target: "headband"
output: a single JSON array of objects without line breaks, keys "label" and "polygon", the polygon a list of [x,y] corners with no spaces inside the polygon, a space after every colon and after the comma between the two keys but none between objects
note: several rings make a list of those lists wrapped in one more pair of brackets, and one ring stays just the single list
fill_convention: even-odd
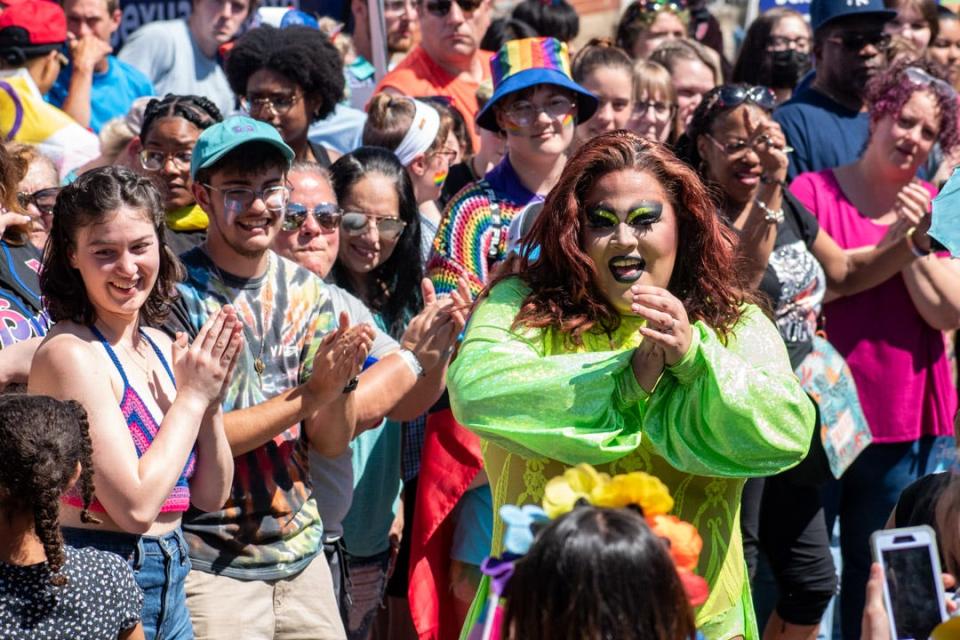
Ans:
[{"label": "headband", "polygon": [[431,147],[436,139],[440,126],[440,116],[438,111],[430,105],[415,99],[409,98],[415,108],[415,112],[412,123],[398,146],[393,152],[404,167],[409,166],[417,156],[421,155]]}]

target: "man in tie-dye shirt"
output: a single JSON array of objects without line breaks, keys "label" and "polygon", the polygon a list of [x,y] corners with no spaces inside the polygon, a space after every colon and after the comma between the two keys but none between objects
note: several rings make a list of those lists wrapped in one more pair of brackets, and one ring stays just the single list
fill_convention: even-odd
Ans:
[{"label": "man in tie-dye shirt", "polygon": [[245,344],[224,402],[225,426],[235,457],[236,471],[231,497],[219,512],[190,512],[184,522],[193,568],[187,581],[187,596],[197,638],[223,639],[304,637],[345,638],[334,597],[329,569],[322,555],[322,526],[309,479],[308,446],[328,457],[344,452],[353,434],[357,417],[351,390],[372,339],[372,330],[365,326],[337,330],[327,287],[317,276],[268,250],[279,230],[289,193],[286,175],[293,153],[271,125],[236,116],[205,130],[194,147],[191,170],[196,200],[211,218],[206,243],[181,256],[188,272],[171,316],[170,329],[195,335],[207,317],[226,304],[233,305],[244,324]]}]

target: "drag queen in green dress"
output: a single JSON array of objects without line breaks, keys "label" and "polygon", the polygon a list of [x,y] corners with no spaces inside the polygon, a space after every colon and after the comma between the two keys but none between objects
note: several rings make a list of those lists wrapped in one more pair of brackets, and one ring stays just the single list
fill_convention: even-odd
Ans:
[{"label": "drag queen in green dress", "polygon": [[[722,226],[698,177],[665,148],[623,131],[602,135],[577,150],[546,202],[509,274],[502,271],[476,307],[458,355],[447,376],[451,405],[457,420],[480,436],[497,515],[500,505],[540,503],[546,480],[581,462],[611,474],[640,470],[656,475],[668,486],[676,501],[674,513],[697,527],[705,544],[697,571],[710,585],[709,599],[696,610],[697,625],[707,638],[758,638],[742,551],[739,521],[740,494],[745,478],[774,474],[797,464],[805,455],[814,427],[814,408],[794,375],[778,331],[739,284],[732,231]],[[502,523],[495,516],[492,555],[502,551]],[[487,595],[483,584],[471,614],[478,613]]]}]

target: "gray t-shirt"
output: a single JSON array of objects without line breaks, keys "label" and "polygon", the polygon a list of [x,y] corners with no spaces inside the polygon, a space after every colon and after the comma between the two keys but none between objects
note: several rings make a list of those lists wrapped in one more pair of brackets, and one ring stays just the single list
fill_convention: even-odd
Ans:
[{"label": "gray t-shirt", "polygon": [[134,31],[118,54],[119,59],[134,66],[145,74],[153,84],[159,97],[169,93],[181,95],[192,95],[205,96],[214,102],[225,117],[235,111],[235,99],[225,74],[215,58],[207,58],[191,37],[187,20],[180,19],[150,23]]},{"label": "gray t-shirt", "polygon": [[[349,449],[336,458],[323,457],[311,449],[309,455],[310,471],[313,488],[313,497],[317,504],[323,525],[324,539],[327,543],[343,536],[342,522],[349,510],[352,502],[354,487],[354,476],[352,464],[352,449]],[[359,299],[333,284],[329,284],[328,289],[336,318],[344,311],[348,314],[351,324],[367,324],[375,329],[376,334],[371,350],[370,357],[378,360],[400,349],[400,345],[389,335],[378,329],[377,324],[370,311]]]}]

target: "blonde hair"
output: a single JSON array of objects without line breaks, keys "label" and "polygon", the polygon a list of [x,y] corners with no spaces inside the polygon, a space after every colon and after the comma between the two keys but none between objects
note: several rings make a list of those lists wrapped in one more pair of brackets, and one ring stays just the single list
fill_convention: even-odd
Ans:
[{"label": "blonde hair", "polygon": [[639,60],[633,66],[633,72],[635,92],[634,99],[638,102],[645,93],[650,100],[655,96],[661,96],[671,104],[676,104],[676,92],[673,85],[670,72],[660,63],[649,60]]}]

